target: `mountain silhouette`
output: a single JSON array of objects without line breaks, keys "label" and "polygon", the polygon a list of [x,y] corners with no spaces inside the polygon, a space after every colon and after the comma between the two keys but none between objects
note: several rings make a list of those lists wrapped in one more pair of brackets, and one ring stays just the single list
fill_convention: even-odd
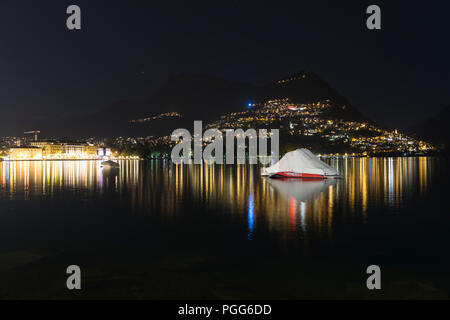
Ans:
[{"label": "mountain silhouette", "polygon": [[[192,129],[194,120],[201,120],[205,123],[218,119],[222,115],[233,112],[244,110],[249,103],[262,102],[272,99],[288,98],[293,103],[307,103],[328,100],[332,102],[334,107],[327,111],[327,116],[347,120],[368,121],[350,102],[316,74],[309,72],[300,72],[263,86],[257,86],[247,83],[235,82],[204,74],[180,74],[169,78],[167,82],[144,99],[140,100],[128,100],[118,101],[97,112],[75,119],[63,121],[53,121],[39,125],[44,135],[72,138],[94,136],[101,137],[166,135],[178,128]],[[163,117],[150,121],[132,121],[153,117],[174,111],[183,117]]]}]

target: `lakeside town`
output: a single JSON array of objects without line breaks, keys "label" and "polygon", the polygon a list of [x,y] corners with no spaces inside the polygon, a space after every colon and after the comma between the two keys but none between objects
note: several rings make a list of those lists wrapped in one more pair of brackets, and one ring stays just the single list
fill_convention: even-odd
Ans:
[{"label": "lakeside town", "polygon": [[[329,100],[319,101],[312,103],[292,103],[289,98],[271,100],[261,103],[249,103],[246,110],[223,115],[218,120],[206,124],[205,129],[216,128],[224,133],[226,129],[273,128],[280,128],[280,151],[281,155],[300,146],[309,147],[318,154],[325,156],[353,156],[424,155],[437,153],[439,149],[430,143],[407,135],[397,130],[390,130],[381,128],[372,123],[339,119],[332,113],[339,109],[345,110],[346,106],[336,106]],[[38,140],[39,131],[31,131],[20,137],[6,137],[0,138],[0,159],[7,160],[105,159],[115,159],[122,158],[145,159],[168,158],[174,144],[170,136],[120,137],[102,139],[93,137],[74,141],[68,141],[56,139]],[[163,118],[182,117],[179,113],[172,112],[163,114],[153,115],[143,119],[130,120],[130,123],[138,123],[156,121]]]},{"label": "lakeside town", "polygon": [[107,147],[100,141],[94,141],[90,139],[87,141],[70,141],[48,140],[30,140],[25,138],[7,137],[0,140],[0,159],[3,160],[92,160],[115,159],[125,158],[136,159],[140,157],[134,156],[121,156],[117,150],[113,151]]}]

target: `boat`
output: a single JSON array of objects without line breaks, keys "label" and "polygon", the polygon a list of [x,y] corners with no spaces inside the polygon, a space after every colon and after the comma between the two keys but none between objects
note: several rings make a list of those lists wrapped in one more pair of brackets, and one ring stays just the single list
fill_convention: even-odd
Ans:
[{"label": "boat", "polygon": [[267,176],[271,178],[289,178],[312,179],[318,179],[339,178],[340,176],[336,169],[323,162],[308,149],[298,149],[294,151],[286,153],[278,162],[271,166],[263,169],[261,173],[263,176]]},{"label": "boat", "polygon": [[101,162],[101,166],[104,168],[118,168],[121,166],[118,163],[110,160],[105,161]]}]

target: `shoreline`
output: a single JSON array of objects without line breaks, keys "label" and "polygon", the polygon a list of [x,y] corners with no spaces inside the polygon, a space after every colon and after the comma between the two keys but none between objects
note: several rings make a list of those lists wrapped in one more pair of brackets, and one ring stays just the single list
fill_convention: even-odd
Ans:
[{"label": "shoreline", "polygon": [[[55,161],[107,161],[104,159],[0,159],[0,162],[20,162],[31,161],[36,162]],[[115,159],[111,159],[115,161],[132,160],[142,160],[144,159],[136,158],[117,158]]]}]

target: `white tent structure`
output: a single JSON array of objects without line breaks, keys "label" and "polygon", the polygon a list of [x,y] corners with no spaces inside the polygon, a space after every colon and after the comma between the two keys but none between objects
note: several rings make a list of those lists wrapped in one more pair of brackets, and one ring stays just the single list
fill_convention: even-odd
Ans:
[{"label": "white tent structure", "polygon": [[323,162],[310,151],[306,149],[298,149],[284,155],[278,162],[271,166],[263,169],[262,174],[267,176],[274,177],[299,178],[334,178],[339,177],[337,170]]}]

